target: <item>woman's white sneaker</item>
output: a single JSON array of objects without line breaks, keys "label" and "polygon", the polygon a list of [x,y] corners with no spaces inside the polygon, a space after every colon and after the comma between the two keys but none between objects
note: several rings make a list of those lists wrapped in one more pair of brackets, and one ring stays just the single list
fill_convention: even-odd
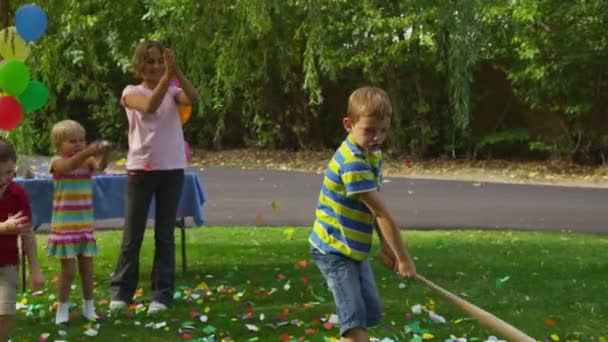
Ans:
[{"label": "woman's white sneaker", "polygon": [[127,307],[127,303],[124,301],[116,300],[112,300],[110,303],[109,307],[111,311],[119,310],[123,309]]},{"label": "woman's white sneaker", "polygon": [[156,301],[152,301],[149,306],[147,313],[149,315],[155,314],[160,312],[168,310],[168,307],[165,305],[161,303]]}]

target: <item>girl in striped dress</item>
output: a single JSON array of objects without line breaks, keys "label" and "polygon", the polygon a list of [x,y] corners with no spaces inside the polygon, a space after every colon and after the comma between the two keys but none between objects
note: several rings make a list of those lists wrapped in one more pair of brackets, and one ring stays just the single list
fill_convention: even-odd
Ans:
[{"label": "girl in striped dress", "polygon": [[92,175],[94,171],[105,169],[108,159],[109,146],[107,142],[94,143],[87,146],[85,139],[85,130],[78,122],[71,120],[64,120],[54,125],[51,132],[51,140],[58,153],[51,161],[50,170],[53,176],[54,192],[51,232],[49,238],[47,250],[49,255],[59,258],[61,265],[61,274],[58,285],[58,304],[55,320],[56,324],[67,323],[69,319],[68,304],[68,298],[76,271],[76,259],[78,263],[78,267],[82,283],[83,299],[82,315],[89,320],[94,320],[98,318],[95,311],[93,296],[93,257],[99,252],[93,232],[94,224],[92,197]]}]

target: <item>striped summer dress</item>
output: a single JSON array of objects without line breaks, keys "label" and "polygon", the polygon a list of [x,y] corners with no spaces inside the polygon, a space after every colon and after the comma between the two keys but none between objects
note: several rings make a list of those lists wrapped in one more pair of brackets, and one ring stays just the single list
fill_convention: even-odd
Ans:
[{"label": "striped summer dress", "polygon": [[51,231],[48,243],[47,251],[49,255],[61,258],[74,258],[80,256],[91,257],[97,254],[98,250],[93,232],[94,222],[92,195],[92,174],[89,168],[81,168],[65,174],[60,174],[53,173],[54,192]]}]

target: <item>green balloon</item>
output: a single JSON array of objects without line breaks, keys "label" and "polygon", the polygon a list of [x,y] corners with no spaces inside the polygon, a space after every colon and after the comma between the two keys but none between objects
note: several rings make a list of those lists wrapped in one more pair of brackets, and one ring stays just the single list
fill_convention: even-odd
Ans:
[{"label": "green balloon", "polygon": [[30,81],[25,89],[18,98],[23,108],[24,112],[29,113],[42,108],[47,104],[49,97],[49,91],[47,87],[42,83],[37,81]]},{"label": "green balloon", "polygon": [[10,60],[1,66],[0,67],[0,88],[10,95],[18,97],[24,90],[27,86],[30,79],[30,75],[28,67],[23,62],[16,60]]}]

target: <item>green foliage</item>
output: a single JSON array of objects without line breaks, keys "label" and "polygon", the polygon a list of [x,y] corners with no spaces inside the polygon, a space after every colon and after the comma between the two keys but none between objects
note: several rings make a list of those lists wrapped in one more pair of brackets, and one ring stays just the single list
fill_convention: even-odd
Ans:
[{"label": "green foliage", "polygon": [[[129,77],[130,60],[135,44],[142,38],[160,39],[174,49],[181,68],[199,90],[202,100],[184,131],[193,145],[223,147],[250,145],[273,148],[334,147],[344,134],[339,122],[345,112],[347,95],[362,84],[384,87],[391,96],[395,111],[389,149],[395,152],[432,157],[449,151],[452,155],[469,154],[470,149],[490,143],[471,133],[472,123],[483,118],[476,105],[486,95],[472,91],[478,66],[490,64],[504,71],[511,90],[521,110],[557,112],[564,137],[559,139],[546,132],[535,132],[539,142],[530,147],[569,156],[602,148],[601,137],[608,129],[599,123],[605,115],[608,68],[604,64],[608,49],[604,31],[608,16],[608,2],[599,0],[561,3],[547,0],[460,0],[438,1],[402,0],[392,2],[331,0],[260,0],[252,1],[136,0],[109,7],[101,0],[56,0],[43,3],[50,19],[48,32],[35,45],[28,62],[34,79],[40,80],[52,91],[48,106],[30,115],[26,123],[43,138],[27,143],[26,129],[14,131],[13,137],[22,150],[48,151],[47,132],[55,121],[68,117],[81,121],[87,127],[90,139],[102,137],[126,145],[126,117],[118,102],[124,85],[138,81]],[[11,1],[12,12],[27,1]],[[526,125],[512,124],[499,129],[505,131]]]},{"label": "green foliage", "polygon": [[19,154],[31,155],[34,151],[36,146],[36,142],[40,140],[41,137],[37,135],[32,123],[32,119],[26,116],[19,126],[15,129],[11,131],[7,134],[9,142],[14,146],[19,146]]},{"label": "green foliage", "polygon": [[543,140],[534,140],[529,142],[529,147],[530,151],[535,152],[543,152],[555,157],[568,156],[573,156],[575,152],[574,148],[571,143],[567,138],[564,137],[551,140],[547,139]]},{"label": "green foliage", "polygon": [[531,139],[529,132],[525,129],[513,129],[511,130],[492,133],[485,136],[478,142],[477,147],[482,148],[489,146],[501,144],[509,144],[526,142]]}]

